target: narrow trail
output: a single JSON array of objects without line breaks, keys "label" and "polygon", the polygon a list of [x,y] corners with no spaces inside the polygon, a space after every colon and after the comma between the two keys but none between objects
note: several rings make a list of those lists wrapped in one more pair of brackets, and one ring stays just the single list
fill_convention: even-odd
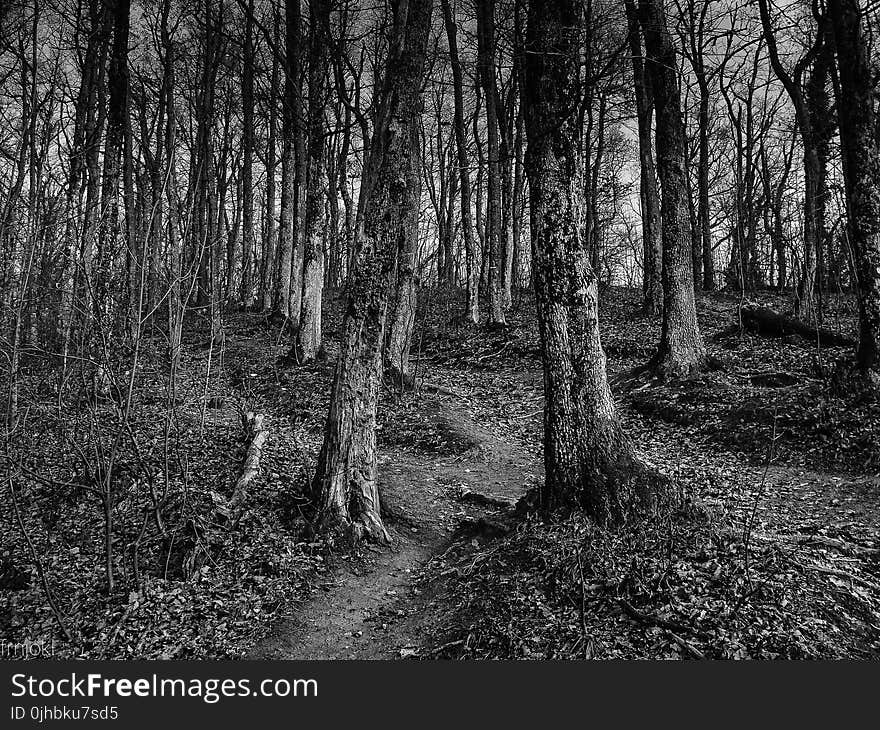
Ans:
[{"label": "narrow trail", "polygon": [[366,546],[359,556],[342,556],[317,595],[300,607],[296,616],[280,621],[253,650],[250,658],[281,659],[384,659],[407,656],[418,643],[420,612],[427,609],[424,598],[413,582],[421,567],[445,549],[457,528],[468,520],[474,521],[512,507],[525,490],[533,466],[525,450],[502,442],[473,422],[467,412],[437,398],[428,402],[429,419],[424,422],[425,428],[440,429],[457,448],[434,453],[392,446],[382,449],[380,459],[380,483],[383,496],[383,505],[393,542],[389,547]]},{"label": "narrow trail", "polygon": [[[386,404],[379,432],[379,478],[386,524],[394,542],[388,547],[365,545],[347,555],[334,552],[324,557],[325,570],[306,598],[285,616],[278,616],[268,632],[248,653],[250,659],[386,659],[433,656],[455,642],[446,641],[445,616],[457,604],[442,581],[425,581],[453,544],[481,551],[484,542],[504,534],[503,516],[540,476],[541,375],[538,361],[524,357],[517,367],[489,369],[432,363],[425,377],[444,386],[396,405]],[[846,583],[845,594],[876,583],[867,561],[875,560],[878,534],[873,516],[880,507],[876,479],[803,468],[787,458],[772,463],[711,439],[713,432],[700,421],[691,430],[635,408],[626,392],[619,392],[618,403],[623,420],[646,459],[699,488],[700,503],[730,520],[730,530],[751,534],[750,551],[768,560],[765,546],[782,546],[792,557],[780,570],[797,571],[799,584],[817,584],[798,600],[817,604],[799,606],[797,611],[839,623],[848,632],[859,623],[858,606],[849,611],[821,581]],[[286,489],[286,477],[309,465],[299,462],[305,449],[315,451],[321,436],[315,424],[323,419],[328,363],[285,370],[274,361],[283,351],[256,320],[249,320],[229,343],[230,386],[257,411],[266,412],[272,431],[263,471]],[[610,361],[611,372],[622,367],[619,360]]]}]

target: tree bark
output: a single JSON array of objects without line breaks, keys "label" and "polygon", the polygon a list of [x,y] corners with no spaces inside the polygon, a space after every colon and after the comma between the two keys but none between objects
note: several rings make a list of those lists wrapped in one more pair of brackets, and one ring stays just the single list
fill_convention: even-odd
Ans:
[{"label": "tree bark", "polygon": [[525,60],[524,113],[528,144],[525,161],[529,184],[536,295],[544,365],[545,412],[544,431],[545,484],[540,493],[545,514],[583,510],[600,522],[622,521],[652,501],[651,480],[636,455],[617,418],[607,379],[598,323],[598,286],[580,224],[581,210],[585,203],[578,179],[578,104],[579,94],[578,35],[581,9],[578,0],[530,0]]},{"label": "tree bark", "polygon": [[861,9],[857,0],[829,0],[828,8],[832,19],[838,62],[841,97],[837,100],[849,223],[850,240],[857,277],[859,307],[859,341],[856,357],[857,368],[873,376],[875,383],[880,376],[880,144],[877,137],[877,118],[874,109],[874,88],[873,73],[861,24]]},{"label": "tree bark", "polygon": [[487,223],[488,245],[487,277],[490,305],[488,326],[493,327],[506,325],[504,294],[502,287],[503,256],[501,194],[501,171],[497,85],[495,75],[495,24],[494,20],[495,0],[477,0],[478,61],[480,82],[482,86],[485,107],[487,134]]},{"label": "tree bark", "polygon": [[302,291],[299,323],[296,329],[295,348],[298,363],[307,362],[317,358],[322,347],[322,307],[324,276],[324,232],[322,184],[324,175],[325,91],[327,84],[327,53],[329,45],[330,6],[328,0],[310,0],[310,23],[308,81],[309,91],[306,195],[303,237]]},{"label": "tree bark", "polygon": [[253,178],[254,134],[254,49],[253,45],[254,7],[253,0],[249,0],[246,11],[242,79],[242,104],[243,118],[242,141],[243,150],[242,173],[242,267],[239,298],[243,308],[252,308],[254,301],[254,201]]},{"label": "tree bark", "polygon": [[764,35],[767,43],[769,60],[777,77],[785,88],[795,110],[796,122],[802,139],[805,191],[804,196],[803,261],[794,301],[795,316],[810,322],[815,318],[814,288],[816,271],[816,253],[818,237],[817,204],[819,195],[820,163],[812,121],[805,99],[802,81],[803,74],[822,41],[822,32],[817,32],[814,46],[796,63],[793,71],[790,75],[784,67],[779,56],[767,0],[759,0],[758,4]]},{"label": "tree bark", "polygon": [[651,365],[661,377],[685,377],[704,367],[706,357],[705,348],[697,321],[694,297],[690,220],[687,192],[685,161],[686,149],[676,62],[676,52],[666,25],[665,13],[659,0],[642,0],[640,8],[646,51],[646,66],[650,75],[656,112],[656,142],[659,178],[662,192],[661,215],[663,256],[662,271],[664,302],[660,345]]},{"label": "tree bark", "polygon": [[[270,96],[268,102],[268,125],[266,151],[266,174],[265,203],[263,212],[264,228],[262,251],[260,291],[262,310],[271,313],[273,306],[277,232],[275,207],[277,158],[275,148],[277,125],[277,102],[280,65],[277,54],[273,59],[270,81]],[[276,14],[275,39],[277,45],[279,35],[278,20]]]},{"label": "tree bark", "polygon": [[319,520],[325,527],[342,528],[354,539],[365,537],[383,542],[389,539],[381,517],[377,478],[376,411],[384,366],[382,353],[389,298],[397,273],[397,258],[401,237],[406,237],[417,192],[412,183],[413,130],[421,112],[421,92],[431,20],[432,0],[410,0],[395,7],[395,41],[391,45],[377,111],[377,116],[362,184],[368,185],[361,225],[354,255],[340,348],[324,439],[312,487],[319,510]]},{"label": "tree bark", "polygon": [[461,223],[466,255],[466,280],[465,317],[468,322],[475,324],[479,322],[479,274],[474,233],[474,223],[471,208],[471,185],[465,128],[463,90],[463,77],[457,42],[457,28],[450,4],[450,0],[441,0],[442,8],[448,41],[453,82],[454,118],[458,170],[460,178]]},{"label": "tree bark", "polygon": [[417,309],[416,271],[418,248],[419,224],[419,205],[421,185],[420,169],[422,164],[417,126],[413,125],[411,132],[411,166],[407,185],[416,192],[405,201],[408,205],[406,230],[399,243],[396,284],[391,305],[389,332],[385,349],[385,360],[391,381],[403,388],[411,386],[413,379],[410,366],[410,350]]},{"label": "tree bark", "polygon": [[628,32],[633,71],[636,105],[640,169],[640,193],[643,242],[643,310],[648,314],[657,314],[662,311],[663,301],[662,270],[662,253],[660,200],[653,154],[652,136],[653,97],[649,78],[644,69],[642,43],[638,14],[634,0],[626,0],[625,5],[628,21]]},{"label": "tree bark", "polygon": [[286,0],[286,11],[285,45],[286,53],[284,97],[282,124],[282,171],[281,216],[277,257],[275,288],[273,299],[273,316],[282,321],[298,322],[300,313],[302,252],[299,247],[301,228],[297,225],[300,200],[299,187],[303,180],[301,173],[302,147],[302,107],[300,79],[301,71],[301,15],[300,0]]}]

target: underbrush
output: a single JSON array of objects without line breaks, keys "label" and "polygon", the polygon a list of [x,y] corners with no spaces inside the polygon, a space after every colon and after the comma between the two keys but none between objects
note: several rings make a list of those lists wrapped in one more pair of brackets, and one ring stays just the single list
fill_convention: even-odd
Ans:
[{"label": "underbrush", "polygon": [[423,589],[432,595],[432,604],[445,607],[427,631],[429,655],[465,659],[630,659],[639,658],[791,659],[880,657],[880,634],[869,622],[880,606],[880,592],[859,587],[848,591],[843,580],[838,595],[829,595],[825,574],[805,568],[790,546],[764,542],[732,527],[722,518],[702,510],[688,510],[662,520],[644,522],[622,530],[608,531],[579,516],[555,525],[528,520],[506,537],[485,547],[475,540],[458,544],[426,573]]},{"label": "underbrush", "polygon": [[[237,362],[224,350],[206,351],[207,330],[196,322],[187,332],[172,405],[168,395],[169,373],[161,342],[144,342],[131,402],[126,404],[124,387],[111,389],[110,398],[53,397],[54,370],[32,363],[22,382],[22,421],[7,445],[4,464],[8,479],[0,495],[0,509],[9,517],[0,523],[0,631],[6,642],[41,641],[52,646],[56,657],[123,658],[231,658],[243,655],[276,616],[290,610],[308,591],[316,573],[324,571],[324,546],[314,542],[296,512],[296,496],[305,480],[306,456],[295,438],[305,427],[290,426],[270,415],[271,437],[285,444],[283,480],[277,462],[251,488],[243,518],[233,526],[224,518],[223,507],[239,475],[246,445],[241,416],[255,401],[252,383],[242,383],[241,371],[271,383],[275,375],[271,356],[253,364]],[[115,584],[108,592],[107,550]],[[211,375],[205,377],[210,355]]]}]

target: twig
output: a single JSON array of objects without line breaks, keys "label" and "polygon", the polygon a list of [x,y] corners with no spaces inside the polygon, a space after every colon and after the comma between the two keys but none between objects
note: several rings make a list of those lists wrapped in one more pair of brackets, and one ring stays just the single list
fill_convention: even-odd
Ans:
[{"label": "twig", "polygon": [[458,391],[436,384],[424,381],[421,384],[421,388],[442,394],[457,397],[468,401],[468,396]]},{"label": "twig", "polygon": [[841,570],[824,566],[814,563],[808,564],[802,563],[792,558],[791,561],[799,567],[805,570],[813,570],[840,578],[845,579],[874,591],[880,593],[880,585],[874,582],[851,573]]},{"label": "twig", "polygon": [[692,632],[691,628],[685,625],[663,619],[655,615],[640,611],[633,606],[625,599],[620,598],[617,600],[623,609],[630,617],[642,623],[650,625],[654,625],[672,632]]},{"label": "twig", "polygon": [[706,659],[706,655],[683,638],[672,631],[667,630],[668,634],[676,644],[690,653],[695,659],[704,660]]},{"label": "twig", "polygon": [[424,652],[423,656],[430,656],[441,653],[447,649],[462,645],[465,643],[465,639],[460,639],[458,640],[450,641]]},{"label": "twig", "polygon": [[579,617],[583,648],[582,651],[584,660],[588,660],[588,643],[586,621],[585,615],[586,607],[586,593],[584,576],[580,551],[580,546],[576,551],[576,558],[579,575],[580,591]]}]

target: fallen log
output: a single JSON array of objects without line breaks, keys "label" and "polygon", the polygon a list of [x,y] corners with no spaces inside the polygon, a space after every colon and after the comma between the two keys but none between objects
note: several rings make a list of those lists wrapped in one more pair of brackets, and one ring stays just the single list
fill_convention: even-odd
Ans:
[{"label": "fallen log", "polygon": [[821,328],[809,325],[799,320],[777,312],[769,307],[754,305],[747,305],[741,308],[741,321],[744,329],[766,337],[781,337],[797,335],[826,347],[854,347],[855,343],[852,339],[826,328]]},{"label": "fallen log", "polygon": [[218,506],[216,511],[228,520],[231,525],[235,525],[240,517],[247,496],[248,488],[259,472],[262,449],[269,435],[269,431],[264,426],[264,415],[248,412],[244,420],[247,430],[247,451],[241,474],[236,483],[230,498]]}]

